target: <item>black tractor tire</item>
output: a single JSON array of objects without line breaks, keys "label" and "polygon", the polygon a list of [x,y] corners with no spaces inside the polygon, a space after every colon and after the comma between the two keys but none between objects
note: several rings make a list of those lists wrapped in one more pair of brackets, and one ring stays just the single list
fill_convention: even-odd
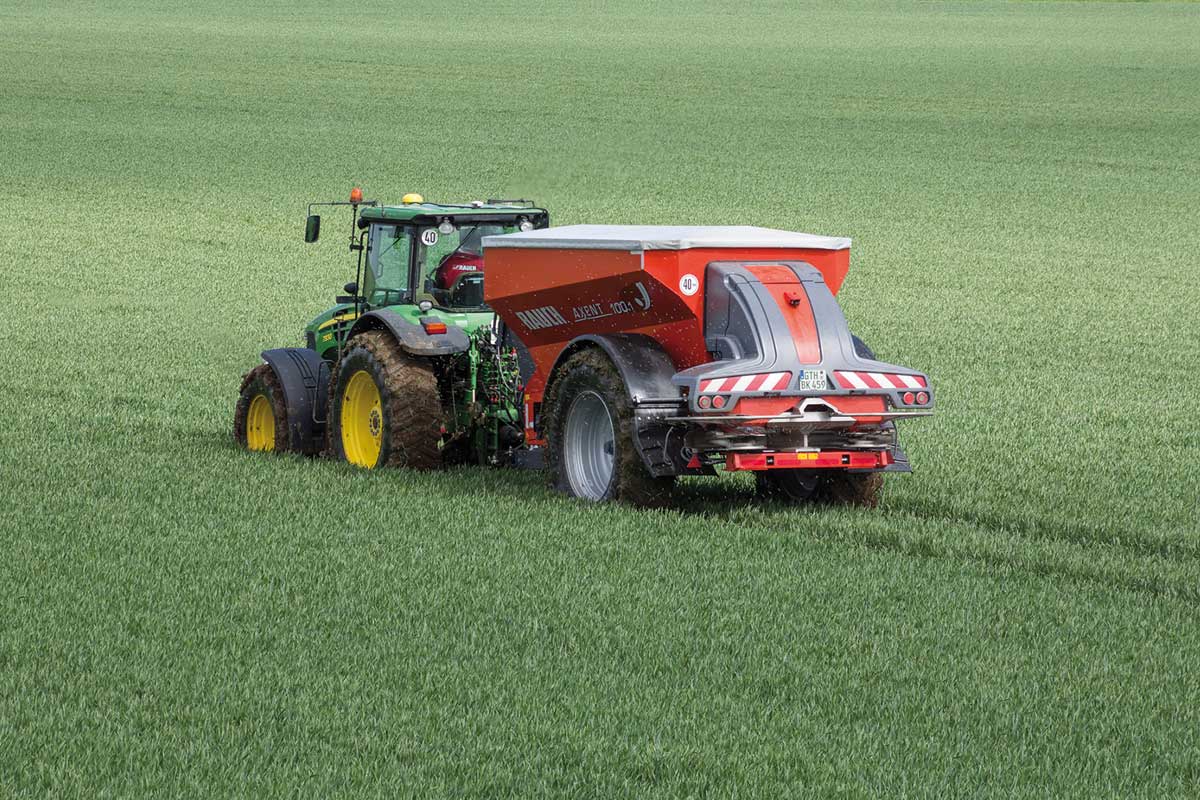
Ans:
[{"label": "black tractor tire", "polygon": [[838,471],[830,471],[821,475],[812,496],[813,501],[833,505],[848,505],[873,508],[878,505],[884,480],[883,473],[853,473]]},{"label": "black tractor tire", "polygon": [[436,377],[430,362],[404,354],[390,333],[374,330],[360,333],[347,342],[334,369],[328,406],[327,453],[337,459],[348,460],[343,439],[343,404],[350,379],[359,372],[366,372],[372,379],[380,398],[380,439],[378,457],[374,464],[360,464],[371,467],[404,467],[426,470],[438,469],[442,466],[441,443],[445,418]]},{"label": "black tractor tire", "polygon": [[[243,376],[239,397],[235,409],[233,437],[242,448],[278,453],[291,451],[288,433],[287,406],[282,386],[269,364],[259,364]],[[256,408],[255,420],[251,420],[251,408],[259,397],[270,412],[270,418],[265,420],[265,425],[271,427],[270,431],[263,429],[264,417]],[[251,446],[252,439],[255,446]]]},{"label": "black tractor tire", "polygon": [[755,473],[757,496],[774,501],[799,504],[810,502],[820,480],[820,476],[815,471],[806,469],[762,470]]},{"label": "black tractor tire", "polygon": [[[549,474],[557,489],[572,496],[592,501],[618,501],[641,507],[657,507],[670,503],[675,477],[655,477],[650,474],[634,444],[634,409],[618,370],[605,353],[598,349],[587,349],[571,355],[561,367],[546,395],[544,406],[547,410],[545,429],[547,444]],[[611,474],[602,492],[585,493],[575,485],[569,473],[568,462],[575,454],[571,452],[573,439],[568,436],[568,426],[580,424],[571,414],[580,397],[599,398],[607,412],[614,436],[611,444],[613,460]]]}]

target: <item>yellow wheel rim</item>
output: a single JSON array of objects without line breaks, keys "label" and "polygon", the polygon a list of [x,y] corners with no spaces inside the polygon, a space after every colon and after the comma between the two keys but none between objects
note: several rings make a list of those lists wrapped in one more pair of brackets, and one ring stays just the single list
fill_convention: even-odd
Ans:
[{"label": "yellow wheel rim", "polygon": [[271,404],[268,398],[262,394],[257,394],[252,400],[248,411],[246,436],[248,449],[255,451],[273,451],[275,447],[275,418]]},{"label": "yellow wheel rim", "polygon": [[378,463],[383,439],[382,422],[382,404],[379,390],[371,374],[365,370],[359,370],[351,376],[346,386],[341,405],[341,437],[343,450],[348,461],[359,466],[372,468]]}]

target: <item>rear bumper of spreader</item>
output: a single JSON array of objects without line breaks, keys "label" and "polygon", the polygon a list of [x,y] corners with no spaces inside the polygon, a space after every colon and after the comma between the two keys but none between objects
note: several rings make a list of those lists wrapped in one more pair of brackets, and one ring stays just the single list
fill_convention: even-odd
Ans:
[{"label": "rear bumper of spreader", "polygon": [[871,409],[850,414],[839,410],[837,403],[847,404],[844,398],[795,395],[776,395],[765,399],[775,406],[792,406],[789,410],[765,416],[751,414],[689,413],[661,414],[659,424],[674,426],[689,456],[688,469],[721,467],[727,471],[757,471],[785,469],[910,472],[908,459],[899,446],[896,421],[932,415],[932,410],[893,411],[886,396],[870,398],[865,404]]},{"label": "rear bumper of spreader", "polygon": [[833,469],[854,472],[875,472],[880,471],[911,472],[906,455],[898,447],[882,451],[836,450],[784,452],[726,453],[725,471],[764,471],[778,469]]},{"label": "rear bumper of spreader", "polygon": [[766,417],[752,415],[688,414],[685,405],[664,406],[640,405],[635,410],[639,449],[654,475],[712,474],[713,470],[756,472],[783,469],[832,470],[854,472],[911,472],[908,459],[899,444],[896,425],[898,420],[929,416],[931,411],[875,411],[865,414],[845,414],[830,406],[827,398],[785,397],[795,410]]}]

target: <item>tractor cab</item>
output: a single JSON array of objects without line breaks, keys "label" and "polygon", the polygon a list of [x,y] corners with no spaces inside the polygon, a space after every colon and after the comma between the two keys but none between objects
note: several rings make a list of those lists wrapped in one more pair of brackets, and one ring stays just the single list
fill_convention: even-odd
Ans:
[{"label": "tractor cab", "polygon": [[[346,295],[338,297],[338,305],[314,319],[305,330],[309,347],[331,360],[341,339],[360,315],[387,308],[416,322],[424,316],[469,329],[490,321],[493,316],[484,299],[484,269],[482,241],[484,237],[549,227],[549,213],[525,200],[493,200],[463,204],[428,203],[419,195],[407,194],[398,206],[362,200],[361,192],[351,194],[351,202],[330,205],[352,205],[354,214],[349,247],[358,254],[356,280],[345,285]],[[306,229],[306,241],[316,241],[321,221],[310,214]]]},{"label": "tractor cab", "polygon": [[402,206],[364,206],[356,223],[364,238],[365,263],[361,267],[361,296],[367,306],[374,307],[430,302],[436,308],[454,312],[486,311],[483,295],[484,268],[482,254],[482,237],[548,227],[548,213],[524,201],[494,201],[457,205],[427,203],[418,195],[407,195]]},{"label": "tractor cab", "polygon": [[486,309],[483,294],[484,271],[481,240],[483,236],[510,233],[521,230],[516,220],[503,221],[429,227],[396,224],[388,221],[370,222],[367,228],[366,263],[363,273],[362,294],[369,306],[378,307],[404,302],[411,294],[412,302],[430,301],[436,308],[466,313]]}]

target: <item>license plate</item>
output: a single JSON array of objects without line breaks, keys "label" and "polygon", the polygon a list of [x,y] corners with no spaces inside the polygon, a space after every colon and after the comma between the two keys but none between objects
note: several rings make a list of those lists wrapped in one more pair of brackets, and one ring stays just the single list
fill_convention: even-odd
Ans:
[{"label": "license plate", "polygon": [[819,391],[828,389],[828,382],[825,370],[801,370],[797,390],[802,391]]}]

